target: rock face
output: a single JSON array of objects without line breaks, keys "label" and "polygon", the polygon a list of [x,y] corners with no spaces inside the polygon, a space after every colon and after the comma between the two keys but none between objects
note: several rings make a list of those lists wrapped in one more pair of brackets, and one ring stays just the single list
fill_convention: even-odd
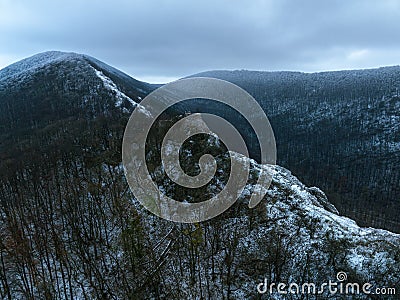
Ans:
[{"label": "rock face", "polygon": [[[193,247],[192,254],[175,257],[172,250],[162,271],[166,278],[173,278],[175,272],[180,271],[180,280],[187,285],[176,286],[175,282],[166,281],[161,289],[179,299],[198,299],[204,297],[208,299],[217,299],[225,297],[229,299],[256,299],[258,295],[257,286],[260,282],[294,284],[314,283],[317,289],[330,281],[340,284],[355,283],[359,285],[370,284],[370,292],[379,287],[398,289],[400,276],[400,235],[378,229],[359,227],[354,220],[340,216],[334,205],[330,203],[326,195],[318,187],[307,187],[286,169],[279,166],[258,165],[254,160],[250,160],[251,170],[247,185],[236,203],[219,217],[200,224],[184,226],[185,230],[176,230],[177,226],[165,222],[147,223],[150,219],[142,219],[150,231],[166,227],[161,235],[154,231],[151,239],[162,240],[166,232],[173,232],[170,236],[170,241],[183,252],[189,247]],[[270,173],[273,168],[272,182],[262,202],[252,210],[248,206],[251,193],[258,188],[257,179],[261,168]],[[156,169],[154,178],[171,197],[179,196],[189,200],[190,191],[186,192],[164,180],[160,169]],[[218,180],[207,187],[207,193],[200,193],[208,199],[220,192],[223,188],[223,184],[231,174],[220,169],[215,173],[220,175]],[[200,148],[205,147],[212,153],[216,153],[220,148],[221,142],[209,138],[197,141]],[[231,158],[245,167],[246,157],[233,153]],[[275,288],[271,294],[267,288],[267,296],[273,299],[283,299]],[[196,157],[196,148],[181,149],[189,157]],[[216,156],[217,165],[226,166],[226,155]],[[370,295],[351,293],[350,298],[369,299]],[[187,169],[194,161],[186,160],[182,162],[182,168]],[[333,297],[326,288],[321,294],[326,298]],[[291,299],[302,299],[305,295],[291,295]],[[337,297],[345,297],[344,293],[337,292]],[[315,300],[317,296],[310,293],[309,298]],[[203,127],[201,122],[192,125]],[[188,246],[183,242],[187,238]]]},{"label": "rock face", "polygon": [[317,201],[316,203],[323,207],[325,209],[333,213],[338,214],[340,214],[339,213],[335,206],[330,203],[329,202],[327,197],[326,196],[319,188],[315,187],[306,188],[308,189],[306,190],[312,195],[316,197]]},{"label": "rock face", "polygon": [[[342,284],[353,283],[359,284],[360,288],[367,283],[371,284],[369,291],[382,287],[399,289],[400,253],[400,235],[383,230],[359,227],[353,220],[339,215],[333,205],[329,203],[324,193],[316,187],[308,188],[287,170],[276,165],[272,183],[263,201],[253,209],[248,209],[248,201],[253,187],[252,182],[254,178],[250,178],[249,183],[237,203],[220,217],[205,223],[186,227],[187,234],[192,235],[191,244],[195,249],[197,262],[194,271],[182,266],[190,266],[190,258],[181,261],[171,252],[170,260],[163,268],[164,278],[173,278],[175,272],[179,272],[180,286],[167,279],[163,286],[163,290],[175,295],[180,299],[198,299],[202,297],[209,299],[219,299],[225,297],[231,299],[258,299],[257,285],[266,281],[268,285],[265,295],[268,299],[303,299],[306,295],[296,294],[288,296],[278,293],[276,286],[280,283],[296,283],[301,289],[303,283],[314,283],[317,290],[325,283],[333,282],[340,283],[336,276],[348,276]],[[309,299],[346,298],[343,293],[330,294],[326,287],[322,295],[308,293]],[[370,299],[369,294],[350,294],[348,299]],[[174,232],[170,241],[178,241],[183,232]],[[253,177],[261,166],[251,161]],[[271,294],[268,287],[271,283],[276,283]],[[171,231],[176,225],[166,224]],[[155,240],[160,239],[155,232]],[[154,230],[154,223],[149,227]],[[394,295],[387,299],[395,299]],[[186,248],[181,243],[179,247]]]}]

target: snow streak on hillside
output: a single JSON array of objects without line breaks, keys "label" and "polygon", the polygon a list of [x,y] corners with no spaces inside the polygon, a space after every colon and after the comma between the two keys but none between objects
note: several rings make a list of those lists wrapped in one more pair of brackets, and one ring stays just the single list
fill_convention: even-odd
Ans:
[{"label": "snow streak on hillside", "polygon": [[93,68],[93,69],[98,77],[102,80],[105,88],[116,94],[117,100],[115,104],[116,107],[120,107],[122,104],[124,99],[128,100],[134,107],[138,104],[137,103],[122,92],[121,92],[112,80],[103,74],[103,72]]}]

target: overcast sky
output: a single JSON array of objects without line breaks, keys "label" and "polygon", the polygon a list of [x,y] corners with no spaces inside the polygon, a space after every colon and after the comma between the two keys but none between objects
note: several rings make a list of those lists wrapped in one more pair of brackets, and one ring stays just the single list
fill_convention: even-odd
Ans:
[{"label": "overcast sky", "polygon": [[344,1],[227,0],[223,1],[213,0],[194,1],[190,0],[117,0],[113,1],[73,0],[64,2],[53,0],[0,0],[0,69],[13,62],[40,52],[51,50],[69,51],[88,54],[122,70],[136,78],[151,82],[165,82],[201,71],[213,69],[235,69],[316,71],[375,67],[400,64],[400,1],[373,0]]}]

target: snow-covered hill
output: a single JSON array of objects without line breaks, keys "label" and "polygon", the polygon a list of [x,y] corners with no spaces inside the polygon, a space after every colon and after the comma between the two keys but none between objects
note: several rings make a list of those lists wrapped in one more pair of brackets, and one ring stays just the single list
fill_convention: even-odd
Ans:
[{"label": "snow-covered hill", "polygon": [[12,80],[13,78],[17,77],[22,74],[26,77],[35,73],[39,69],[59,61],[74,60],[82,58],[82,55],[74,53],[68,53],[56,51],[49,51],[47,52],[41,53],[17,62],[0,70],[0,81]]},{"label": "snow-covered hill", "polygon": [[[58,51],[49,51],[37,54],[17,62],[0,70],[0,81],[3,84],[7,84],[16,80],[22,81],[29,78],[29,76],[34,76],[36,72],[37,72],[44,68],[48,68],[55,65],[58,63],[64,63],[80,61],[85,61],[89,63],[94,64],[101,70],[120,78],[130,82],[132,84],[138,85],[137,89],[145,94],[154,88],[143,82],[138,81],[134,79],[122,72],[90,56],[71,52],[70,53]],[[79,69],[74,70],[79,74]]]},{"label": "snow-covered hill", "polygon": [[87,119],[119,111],[125,113],[132,111],[136,104],[155,88],[147,83],[140,82],[117,70],[91,57],[80,54],[51,51],[35,55],[0,70],[0,106],[7,109],[0,110],[0,133],[10,134],[16,131],[38,129],[43,128],[56,121],[66,120],[70,118],[79,119]]}]

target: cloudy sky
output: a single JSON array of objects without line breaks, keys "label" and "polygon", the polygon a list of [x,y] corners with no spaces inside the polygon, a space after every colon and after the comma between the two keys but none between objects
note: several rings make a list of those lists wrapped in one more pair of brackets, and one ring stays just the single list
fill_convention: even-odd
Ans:
[{"label": "cloudy sky", "polygon": [[245,0],[181,0],[117,0],[113,1],[73,0],[63,2],[54,0],[0,0],[0,69],[11,63],[31,55],[48,50],[69,51],[88,54],[120,69],[136,78],[151,82],[165,82],[184,76],[211,69],[293,70],[310,72],[315,71],[374,67],[400,64],[400,1],[394,0],[327,1]]}]

